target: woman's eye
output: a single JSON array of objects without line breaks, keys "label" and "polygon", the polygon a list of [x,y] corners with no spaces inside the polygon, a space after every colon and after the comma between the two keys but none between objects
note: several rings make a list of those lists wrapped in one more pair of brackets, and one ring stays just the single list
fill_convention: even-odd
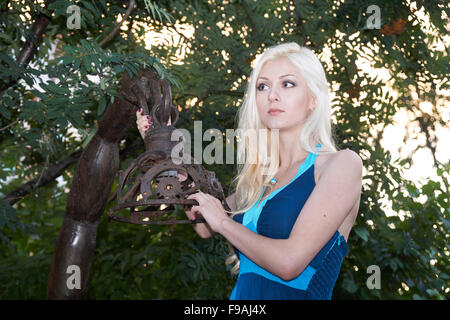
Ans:
[{"label": "woman's eye", "polygon": [[[295,84],[294,83],[289,81],[284,81],[286,82],[283,82],[284,87],[288,88],[291,87],[295,86]],[[257,88],[258,91],[261,91],[265,88],[262,86],[266,86],[266,84],[262,83],[258,85]],[[286,84],[288,84],[291,86],[286,86]]]},{"label": "woman's eye", "polygon": [[283,85],[289,84],[293,85],[291,87],[295,86],[295,84],[291,82],[287,81],[283,83],[285,84]]},{"label": "woman's eye", "polygon": [[258,91],[262,91],[262,89],[263,91],[262,86],[266,86],[264,85],[266,84],[262,83],[258,85],[257,88]]}]

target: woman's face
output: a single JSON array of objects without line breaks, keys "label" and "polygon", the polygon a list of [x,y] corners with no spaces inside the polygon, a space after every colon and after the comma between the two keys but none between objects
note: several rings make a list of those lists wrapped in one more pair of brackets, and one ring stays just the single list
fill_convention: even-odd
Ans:
[{"label": "woman's face", "polygon": [[261,120],[264,125],[272,129],[287,130],[301,127],[312,111],[312,106],[313,98],[308,88],[306,83],[297,69],[287,58],[284,57],[269,61],[264,64],[257,79],[256,86],[256,103]]}]

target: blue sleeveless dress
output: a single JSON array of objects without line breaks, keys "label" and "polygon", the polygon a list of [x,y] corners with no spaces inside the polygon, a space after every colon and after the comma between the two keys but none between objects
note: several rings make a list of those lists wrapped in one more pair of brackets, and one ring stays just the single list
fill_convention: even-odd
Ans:
[{"label": "blue sleeveless dress", "polygon": [[[285,281],[256,264],[235,248],[234,249],[240,260],[239,275],[235,286],[229,300],[293,300],[314,299],[327,300],[331,299],[333,289],[339,273],[344,256],[348,253],[348,246],[343,236],[337,230],[334,234],[299,276],[289,281]],[[251,230],[261,235],[276,239],[287,239],[294,225],[301,210],[315,187],[314,172],[314,164],[317,154],[310,153],[299,169],[295,177],[286,185],[272,192],[267,198],[260,202],[265,190],[265,186],[259,199],[251,209],[243,213],[233,216],[234,220],[244,225]],[[318,143],[317,148],[322,147]]]}]

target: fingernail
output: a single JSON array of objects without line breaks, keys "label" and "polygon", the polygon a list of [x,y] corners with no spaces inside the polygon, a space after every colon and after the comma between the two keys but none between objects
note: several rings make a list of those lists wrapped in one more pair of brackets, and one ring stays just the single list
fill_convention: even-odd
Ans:
[{"label": "fingernail", "polygon": [[148,129],[149,126],[145,126],[145,129]]},{"label": "fingernail", "polygon": [[147,116],[147,119],[151,119],[151,117],[149,116]]},{"label": "fingernail", "polygon": [[142,112],[142,108],[141,108],[137,111]]},{"label": "fingernail", "polygon": [[147,123],[152,124],[152,121],[150,120],[147,121],[149,122]]}]

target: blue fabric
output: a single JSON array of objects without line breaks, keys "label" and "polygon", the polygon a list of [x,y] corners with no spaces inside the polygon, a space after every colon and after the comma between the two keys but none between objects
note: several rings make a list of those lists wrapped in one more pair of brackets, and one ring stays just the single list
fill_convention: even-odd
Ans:
[{"label": "blue fabric", "polygon": [[[232,300],[291,299],[331,299],[332,291],[340,270],[343,258],[348,253],[348,246],[343,236],[337,230],[334,234],[299,276],[289,281],[285,281],[256,264],[235,248],[240,260],[239,276],[230,298]],[[286,185],[274,191],[265,199],[260,201],[265,191],[265,186],[259,199],[252,208],[243,214],[236,215],[232,218],[258,234],[275,239],[287,239],[294,225],[301,210],[315,187],[314,174],[314,164],[317,154],[310,153],[300,167],[295,177]],[[322,147],[318,143],[317,148]]]}]

